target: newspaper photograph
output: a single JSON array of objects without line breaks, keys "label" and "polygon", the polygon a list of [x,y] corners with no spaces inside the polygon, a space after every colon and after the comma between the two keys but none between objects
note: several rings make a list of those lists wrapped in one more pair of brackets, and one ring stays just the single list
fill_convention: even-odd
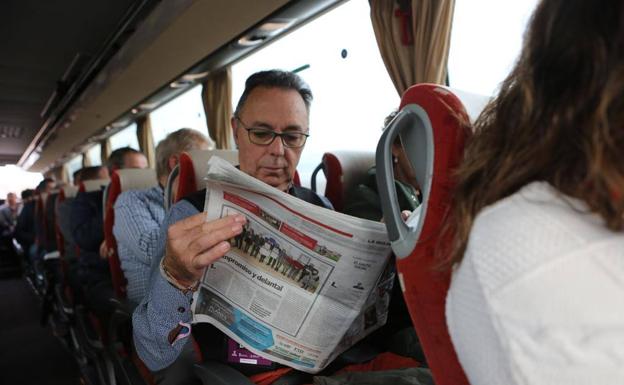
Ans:
[{"label": "newspaper photograph", "polygon": [[334,358],[386,322],[393,277],[388,261],[391,251],[385,227],[382,223],[356,218],[313,205],[280,191],[244,173],[217,157],[209,161],[205,210],[207,221],[233,214],[243,214],[247,220],[242,232],[230,240],[231,250],[206,269],[193,302],[194,322],[210,322],[232,339],[231,362],[258,363],[273,361],[305,372],[316,373],[329,364]]}]

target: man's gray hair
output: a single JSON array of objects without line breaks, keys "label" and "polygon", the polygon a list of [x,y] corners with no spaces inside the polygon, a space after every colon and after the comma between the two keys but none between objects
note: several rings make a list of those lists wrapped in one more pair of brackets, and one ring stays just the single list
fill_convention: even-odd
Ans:
[{"label": "man's gray hair", "polygon": [[156,148],[156,169],[157,177],[165,176],[169,174],[168,163],[169,158],[184,151],[188,151],[200,148],[207,145],[209,149],[214,149],[214,144],[207,136],[196,130],[188,128],[183,128],[169,134],[166,138],[159,142]]}]

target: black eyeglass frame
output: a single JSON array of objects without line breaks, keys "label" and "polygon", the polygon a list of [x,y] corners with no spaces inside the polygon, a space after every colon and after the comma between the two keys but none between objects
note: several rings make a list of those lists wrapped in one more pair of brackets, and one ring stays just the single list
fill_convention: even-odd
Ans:
[{"label": "black eyeglass frame", "polygon": [[[280,137],[283,145],[288,148],[301,148],[306,144],[307,139],[310,135],[306,133],[300,132],[285,132],[279,133],[274,131],[270,129],[261,128],[257,127],[248,127],[237,115],[233,118],[238,121],[248,133],[248,137],[251,143],[261,146],[270,146],[274,141],[276,137]],[[270,141],[266,143],[259,143],[255,142],[252,138],[252,131],[259,131],[265,133],[270,134],[272,137]],[[302,144],[298,146],[294,146],[288,145],[285,141],[284,137],[291,135],[299,135],[304,138]]]}]

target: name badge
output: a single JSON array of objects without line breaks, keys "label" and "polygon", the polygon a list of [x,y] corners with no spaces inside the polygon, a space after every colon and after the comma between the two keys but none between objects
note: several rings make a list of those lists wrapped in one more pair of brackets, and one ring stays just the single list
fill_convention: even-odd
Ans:
[{"label": "name badge", "polygon": [[227,361],[230,363],[235,363],[255,365],[270,366],[272,363],[272,361],[255,354],[245,348],[232,339],[228,338],[228,357]]}]

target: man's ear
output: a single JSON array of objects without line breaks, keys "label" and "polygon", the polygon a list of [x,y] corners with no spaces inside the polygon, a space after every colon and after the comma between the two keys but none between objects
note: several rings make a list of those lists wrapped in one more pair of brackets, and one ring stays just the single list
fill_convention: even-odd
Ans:
[{"label": "man's ear", "polygon": [[179,156],[178,154],[174,154],[169,157],[167,163],[168,161],[168,171],[171,172],[179,162]]},{"label": "man's ear", "polygon": [[237,149],[239,144],[238,139],[238,122],[236,118],[232,116],[231,121],[231,125],[234,139],[235,143]]}]

